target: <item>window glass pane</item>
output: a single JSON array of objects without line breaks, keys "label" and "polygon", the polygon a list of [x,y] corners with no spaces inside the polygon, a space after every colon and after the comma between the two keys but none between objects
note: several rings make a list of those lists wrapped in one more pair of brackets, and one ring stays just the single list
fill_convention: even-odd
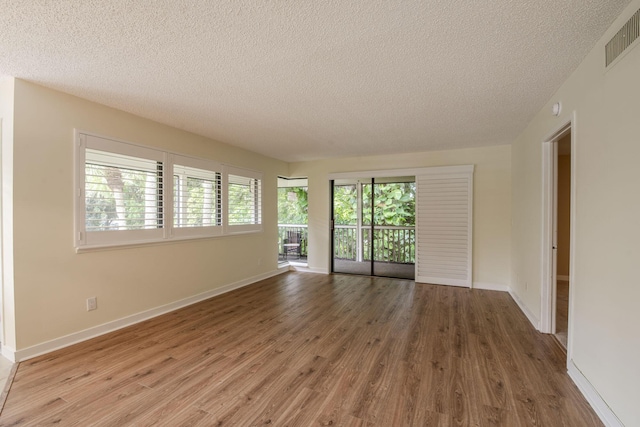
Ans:
[{"label": "window glass pane", "polygon": [[287,224],[306,225],[308,221],[308,191],[307,187],[280,187],[278,190],[278,224]]},{"label": "window glass pane", "polygon": [[229,225],[261,224],[261,180],[252,178],[229,174],[228,177],[228,198],[229,202],[228,221]]},{"label": "window glass pane", "polygon": [[220,200],[220,173],[212,171],[178,165],[174,165],[174,188],[174,215],[173,222],[175,227],[204,227],[217,226],[221,225]]},{"label": "window glass pane", "polygon": [[369,184],[362,184],[362,225],[371,225],[371,196],[372,186],[369,182]]},{"label": "window glass pane", "polygon": [[162,228],[162,197],[163,191],[162,184],[162,162],[91,149],[86,149],[85,156],[85,211],[86,231],[131,230]]},{"label": "window glass pane", "polygon": [[357,195],[356,184],[351,185],[338,185],[334,186],[334,217],[335,225],[357,225]]},{"label": "window glass pane", "polygon": [[[402,182],[400,183],[387,183],[374,185],[374,224],[381,226],[415,226],[415,182]],[[369,186],[367,193],[369,193],[368,202],[370,204],[370,198],[371,186]],[[371,211],[369,206],[369,216]]]}]

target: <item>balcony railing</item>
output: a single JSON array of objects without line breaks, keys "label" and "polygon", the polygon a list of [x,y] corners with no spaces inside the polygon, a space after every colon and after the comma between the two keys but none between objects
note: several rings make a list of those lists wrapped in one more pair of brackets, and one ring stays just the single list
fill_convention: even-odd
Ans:
[{"label": "balcony railing", "polygon": [[359,238],[357,226],[341,225],[336,225],[334,232],[334,258],[357,261],[371,261],[371,246],[373,241],[373,253],[374,261],[409,264],[415,263],[415,227],[386,226],[375,226],[373,232],[373,239],[371,239],[371,228],[362,227]]},{"label": "balcony railing", "polygon": [[[357,261],[371,261],[371,245],[373,240],[373,255],[375,261],[408,264],[415,264],[415,227],[375,226],[372,241],[371,236],[371,228],[362,227],[361,231],[361,238],[358,237],[358,230],[356,226],[336,225],[334,233],[334,258]],[[279,260],[286,260],[307,259],[308,251],[308,225],[290,224],[279,224],[278,228],[279,244]],[[300,246],[293,249],[284,245],[289,242],[292,235],[298,237]]]}]

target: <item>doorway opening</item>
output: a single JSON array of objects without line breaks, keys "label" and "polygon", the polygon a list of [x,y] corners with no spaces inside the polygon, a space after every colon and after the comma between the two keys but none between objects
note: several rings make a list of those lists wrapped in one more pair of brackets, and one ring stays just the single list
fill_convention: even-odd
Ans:
[{"label": "doorway opening", "polygon": [[288,264],[306,267],[308,256],[308,178],[290,178],[278,177],[278,262],[280,266]]},{"label": "doorway opening", "polygon": [[556,288],[555,299],[556,297],[555,324],[554,333],[562,345],[566,348],[567,344],[570,277],[570,255],[571,193],[571,132],[558,141],[557,164],[557,213]]},{"label": "doorway opening", "polygon": [[558,341],[566,350],[569,346],[570,320],[570,299],[572,284],[572,257],[571,244],[573,240],[572,218],[574,217],[574,176],[572,165],[573,138],[570,122],[554,133],[543,145],[543,177],[544,191],[543,216],[544,220],[543,241],[543,271],[541,331],[555,335]]}]

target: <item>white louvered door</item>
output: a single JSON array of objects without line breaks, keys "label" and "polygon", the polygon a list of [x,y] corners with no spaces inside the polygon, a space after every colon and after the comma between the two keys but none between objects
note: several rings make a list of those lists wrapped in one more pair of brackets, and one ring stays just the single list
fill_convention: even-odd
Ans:
[{"label": "white louvered door", "polygon": [[469,287],[472,285],[472,239],[473,197],[473,165],[452,167],[430,168],[427,173],[416,176],[417,193],[416,202],[417,225],[416,254],[416,282]]}]

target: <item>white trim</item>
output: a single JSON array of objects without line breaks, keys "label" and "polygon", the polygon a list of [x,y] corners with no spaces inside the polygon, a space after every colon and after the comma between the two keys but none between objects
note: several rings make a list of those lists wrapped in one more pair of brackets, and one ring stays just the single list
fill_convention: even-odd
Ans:
[{"label": "white trim", "polygon": [[[2,299],[1,320],[2,353],[12,350],[7,345],[10,340],[14,346],[17,338],[16,333],[14,259],[14,232],[13,228],[14,208],[13,192],[14,186],[14,153],[13,120],[4,117],[1,131],[3,135],[0,139],[0,191],[0,243],[1,247],[0,272]],[[11,102],[15,102],[12,88],[12,97]],[[13,109],[10,116],[13,117]]]},{"label": "white trim", "polygon": [[[223,226],[223,234],[239,234],[259,232],[263,232],[263,192],[264,184],[263,173],[256,171],[223,164],[222,185],[222,196],[223,204],[222,208],[223,214],[222,222]],[[229,196],[230,176],[234,176],[240,178],[246,178],[257,181],[258,191],[256,195],[258,208],[254,212],[254,222],[250,223],[234,224],[229,224],[230,210],[231,205]]]},{"label": "white trim", "polygon": [[[555,282],[552,278],[554,265],[553,256],[553,236],[554,216],[553,211],[555,204],[555,170],[554,165],[557,160],[555,157],[554,142],[571,131],[571,143],[573,151],[575,136],[575,110],[571,115],[553,130],[542,142],[542,178],[541,205],[542,209],[541,246],[541,259],[540,322],[538,330],[544,333],[554,333],[555,299]],[[572,196],[571,205],[571,240],[574,236],[573,228],[575,222],[573,216],[575,209],[574,201]],[[572,168],[571,175],[572,194],[575,186],[575,172]],[[572,161],[576,158],[572,150]]]},{"label": "white trim", "polygon": [[451,279],[443,280],[442,278],[423,276],[417,277],[416,275],[415,282],[420,283],[438,285],[450,286],[467,288],[471,288],[471,284],[466,279],[462,280]]},{"label": "white trim", "polygon": [[[99,252],[111,250],[115,250],[136,248],[154,246],[160,246],[174,243],[177,244],[184,243],[195,240],[207,239],[232,238],[249,234],[250,232],[246,232],[244,233],[235,233],[204,236],[182,236],[177,238],[127,243],[123,243],[108,245],[84,246],[75,248],[75,252],[78,254],[94,252]],[[260,232],[251,232],[253,234],[262,233]]]},{"label": "white trim", "polygon": [[526,306],[515,292],[510,288],[508,292],[512,298],[516,303],[520,309],[537,331],[539,330],[540,322],[533,312]]},{"label": "white trim", "polygon": [[482,282],[473,282],[472,287],[473,289],[484,290],[498,291],[505,292],[510,292],[510,287],[507,285]]},{"label": "white trim", "polygon": [[552,240],[554,195],[553,163],[555,163],[553,146],[553,142],[545,140],[542,146],[542,200],[541,204],[542,208],[541,253],[541,297],[540,316],[541,318],[539,330],[544,333],[552,333],[553,297],[551,280],[553,264],[552,257],[553,257]]},{"label": "white trim", "polygon": [[16,363],[15,356],[15,349],[9,347],[3,344],[1,347],[1,356],[13,363]]},{"label": "white trim", "polygon": [[369,178],[376,178],[400,176],[412,176],[437,175],[456,174],[473,173],[474,169],[474,165],[459,165],[455,166],[443,166],[419,168],[396,169],[367,171],[351,172],[341,172],[328,174],[328,180],[348,179]]},{"label": "white trim", "polygon": [[571,126],[571,158],[570,193],[570,217],[569,272],[569,295],[567,346],[567,360],[572,360],[573,355],[574,319],[575,285],[576,239],[577,222],[576,218],[577,210],[576,208],[577,204],[577,178],[578,164],[577,160],[578,148],[577,144],[578,126],[577,113],[575,110],[572,115]]},{"label": "white trim", "polygon": [[596,389],[589,381],[574,363],[573,360],[569,360],[567,364],[567,370],[568,374],[605,426],[610,427],[624,427],[624,424],[621,422]]},{"label": "white trim", "polygon": [[[188,202],[185,203],[184,194],[187,190],[187,179],[192,178],[204,180],[212,183],[210,199],[214,211],[221,208],[217,201],[221,190],[223,168],[219,162],[174,154],[169,154],[167,163],[165,167],[166,178],[170,183],[172,191],[166,192],[165,197],[164,210],[166,218],[170,218],[171,226],[167,228],[168,238],[194,238],[219,236],[223,234],[222,212],[211,212],[213,217],[208,225],[195,227],[189,226],[182,222],[184,218],[188,217]],[[177,186],[178,192],[174,191]]]},{"label": "white trim", "polygon": [[280,274],[287,272],[292,271],[292,270],[288,264],[279,264],[277,269]]},{"label": "white trim", "polygon": [[18,351],[2,346],[2,355],[13,362],[22,361],[66,347],[136,324],[141,322],[214,297],[252,284],[265,279],[287,272],[289,269],[279,269],[248,278],[211,290],[167,304],[93,327],[26,348]]},{"label": "white trim", "polygon": [[326,275],[330,274],[328,269],[319,268],[315,267],[314,268],[295,265],[289,265],[290,272],[291,271],[302,272],[318,274],[322,274]]}]

